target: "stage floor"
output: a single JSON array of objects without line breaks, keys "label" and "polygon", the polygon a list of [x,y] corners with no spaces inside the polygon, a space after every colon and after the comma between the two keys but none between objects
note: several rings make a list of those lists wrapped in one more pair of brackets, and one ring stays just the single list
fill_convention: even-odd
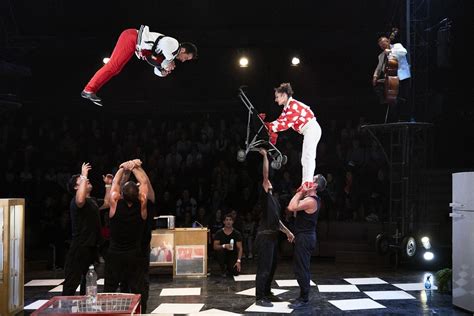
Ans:
[{"label": "stage floor", "polygon": [[[224,316],[228,312],[240,314],[283,315],[291,312],[292,315],[331,315],[336,314],[379,315],[472,315],[453,306],[451,294],[441,293],[434,289],[424,291],[423,286],[426,275],[435,272],[408,269],[402,267],[398,269],[350,264],[335,264],[333,260],[313,258],[311,269],[314,284],[311,288],[310,307],[302,310],[288,310],[285,303],[275,304],[275,309],[259,312],[245,311],[255,303],[255,297],[251,295],[256,284],[253,280],[256,269],[255,259],[244,261],[242,274],[242,278],[249,281],[237,281],[230,277],[223,278],[212,262],[210,264],[210,273],[207,278],[189,279],[173,279],[171,275],[162,270],[153,271],[150,276],[151,282],[147,313],[158,312],[169,315],[176,314],[206,314],[216,313]],[[284,301],[299,296],[299,288],[294,286],[294,275],[292,271],[291,259],[280,259],[271,289],[285,291],[278,296]],[[48,292],[57,286],[25,286],[25,306],[40,300],[46,300],[61,293]],[[25,283],[35,279],[63,279],[63,271],[57,271],[55,277],[51,271],[37,271],[26,274]],[[24,314],[29,315],[34,310],[25,310]],[[102,267],[98,267],[99,277],[101,276]],[[99,284],[99,293],[103,289]]]}]

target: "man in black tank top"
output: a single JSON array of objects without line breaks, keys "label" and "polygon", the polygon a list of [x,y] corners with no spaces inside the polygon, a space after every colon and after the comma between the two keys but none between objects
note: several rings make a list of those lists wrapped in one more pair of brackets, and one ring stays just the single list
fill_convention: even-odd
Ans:
[{"label": "man in black tank top", "polygon": [[274,296],[271,290],[271,285],[276,268],[277,261],[278,239],[278,231],[285,233],[289,242],[293,242],[294,236],[289,229],[284,226],[280,219],[280,213],[281,209],[280,204],[277,199],[273,196],[272,189],[272,185],[269,179],[269,164],[266,150],[262,148],[258,151],[263,157],[263,180],[262,184],[263,190],[261,196],[262,208],[262,212],[255,243],[258,256],[258,261],[256,277],[256,305],[267,307],[273,307],[272,301],[281,301],[278,297]]},{"label": "man in black tank top", "polygon": [[90,265],[93,264],[97,256],[97,247],[101,238],[100,231],[100,221],[99,210],[108,208],[108,201],[113,175],[108,175],[103,177],[105,185],[105,195],[103,200],[94,198],[90,196],[92,186],[88,179],[88,173],[91,168],[90,163],[83,163],[81,173],[72,176],[68,182],[67,187],[69,192],[74,194],[70,204],[70,213],[72,229],[72,242],[66,258],[65,267],[65,279],[62,294],[64,296],[70,296],[75,294],[77,286],[80,284],[80,294],[85,296],[86,288],[86,281],[85,276]]},{"label": "man in black tank top", "polygon": [[[146,314],[147,306],[147,302],[149,295],[149,289],[150,281],[149,277],[150,255],[151,246],[150,246],[152,231],[154,228],[154,217],[156,213],[155,208],[155,193],[147,175],[144,171],[144,174],[147,178],[148,183],[147,208],[147,219],[146,219],[141,242],[140,253],[143,269],[143,279],[144,281],[141,294],[141,312]],[[123,293],[130,293],[130,288],[126,281],[121,281],[120,286],[120,291]],[[129,180],[131,171],[127,170],[122,178],[121,187]]]},{"label": "man in black tank top", "polygon": [[316,193],[325,190],[326,184],[326,180],[322,175],[318,174],[313,179],[315,187],[305,192],[301,190],[296,193],[288,205],[288,210],[294,212],[295,216],[294,229],[295,238],[294,259],[293,265],[296,278],[300,288],[300,296],[287,306],[292,309],[301,309],[309,306],[310,278],[310,267],[311,255],[316,243],[316,227],[317,219],[320,207],[320,200]]},{"label": "man in black tank top", "polygon": [[[110,197],[110,245],[105,267],[105,279],[104,292],[115,292],[121,282],[126,282],[130,288],[131,293],[142,294],[144,280],[143,273],[143,256],[141,256],[141,243],[147,217],[147,196],[149,192],[148,178],[141,167],[141,161],[133,160],[122,164],[115,176],[112,185]],[[132,181],[126,182],[121,189],[120,184],[125,170],[131,170],[141,186]]]}]

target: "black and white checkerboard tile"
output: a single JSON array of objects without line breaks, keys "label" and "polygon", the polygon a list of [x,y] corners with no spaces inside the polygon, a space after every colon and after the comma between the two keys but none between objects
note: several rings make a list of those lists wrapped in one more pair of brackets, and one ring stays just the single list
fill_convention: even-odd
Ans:
[{"label": "black and white checkerboard tile", "polygon": [[[366,278],[345,278],[331,280],[333,284],[317,284],[311,280],[313,295],[322,295],[326,298],[326,302],[334,306],[334,311],[340,310],[345,311],[356,311],[379,309],[389,311],[390,307],[385,306],[388,302],[396,300],[417,300],[412,294],[417,291],[425,291],[424,283],[390,283],[376,277]],[[162,288],[160,294],[160,303],[156,306],[150,306],[152,313],[172,313],[184,312],[190,314],[209,314],[216,313],[232,315],[236,313],[214,308],[206,304],[204,296],[202,302],[184,303],[167,302],[167,297],[201,296],[201,288]],[[52,297],[61,293],[63,279],[44,279],[42,280],[32,280],[25,284],[25,290],[36,288],[35,292],[41,295],[36,294],[34,298],[29,298],[26,292],[25,310],[36,310]],[[240,312],[292,313],[292,310],[288,308],[288,302],[275,303],[273,308],[262,308],[253,304]],[[276,295],[293,290],[296,291],[298,286],[296,280],[284,280],[276,279],[275,282],[280,288],[273,289]],[[236,296],[244,295],[255,296],[255,288],[249,285],[249,289],[242,291],[236,291]],[[255,282],[255,275],[242,276],[238,279],[234,280],[239,282]],[[103,285],[103,279],[98,279],[99,286]],[[350,295],[358,292],[357,298]],[[437,290],[436,286],[432,286],[431,290]],[[205,304],[207,309],[202,310]]]}]

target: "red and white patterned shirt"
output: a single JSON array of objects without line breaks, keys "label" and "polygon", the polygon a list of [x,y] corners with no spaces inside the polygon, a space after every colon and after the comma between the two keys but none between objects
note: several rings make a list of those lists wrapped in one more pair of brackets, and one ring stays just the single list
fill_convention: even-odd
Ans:
[{"label": "red and white patterned shirt", "polygon": [[301,102],[294,99],[290,97],[287,104],[283,108],[283,110],[279,117],[274,121],[267,124],[269,128],[272,132],[278,132],[286,130],[291,128],[301,134],[302,133],[302,129],[311,119],[316,118],[310,107]]}]

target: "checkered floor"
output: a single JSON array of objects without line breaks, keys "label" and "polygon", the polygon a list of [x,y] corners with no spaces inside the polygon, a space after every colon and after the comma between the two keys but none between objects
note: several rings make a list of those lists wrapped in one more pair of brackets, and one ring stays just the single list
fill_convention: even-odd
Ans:
[{"label": "checkered floor", "polygon": [[[152,275],[148,305],[148,312],[156,314],[210,314],[233,315],[253,312],[283,314],[300,314],[303,310],[294,311],[288,307],[288,298],[299,296],[299,289],[296,280],[288,278],[283,278],[277,275],[273,283],[273,291],[282,298],[282,302],[275,303],[273,308],[255,306],[255,276],[251,274],[243,274],[236,280],[212,276],[202,279],[175,279]],[[319,279],[313,279],[309,309],[321,312],[335,313],[345,311],[372,312],[391,313],[399,313],[402,305],[406,312],[416,314],[422,304],[428,306],[435,299],[437,287],[432,285],[431,289],[426,290],[423,282],[406,282],[406,277],[399,280],[392,277],[384,278],[376,275],[360,277],[356,277],[352,274],[350,278],[338,277]],[[25,284],[25,309],[27,313],[37,309],[50,298],[60,294],[62,279],[46,279],[38,280],[34,279]],[[411,281],[422,281],[423,279],[412,278]],[[221,299],[216,301],[216,294]],[[99,285],[99,293],[103,286]],[[226,292],[221,292],[224,287]]]}]

